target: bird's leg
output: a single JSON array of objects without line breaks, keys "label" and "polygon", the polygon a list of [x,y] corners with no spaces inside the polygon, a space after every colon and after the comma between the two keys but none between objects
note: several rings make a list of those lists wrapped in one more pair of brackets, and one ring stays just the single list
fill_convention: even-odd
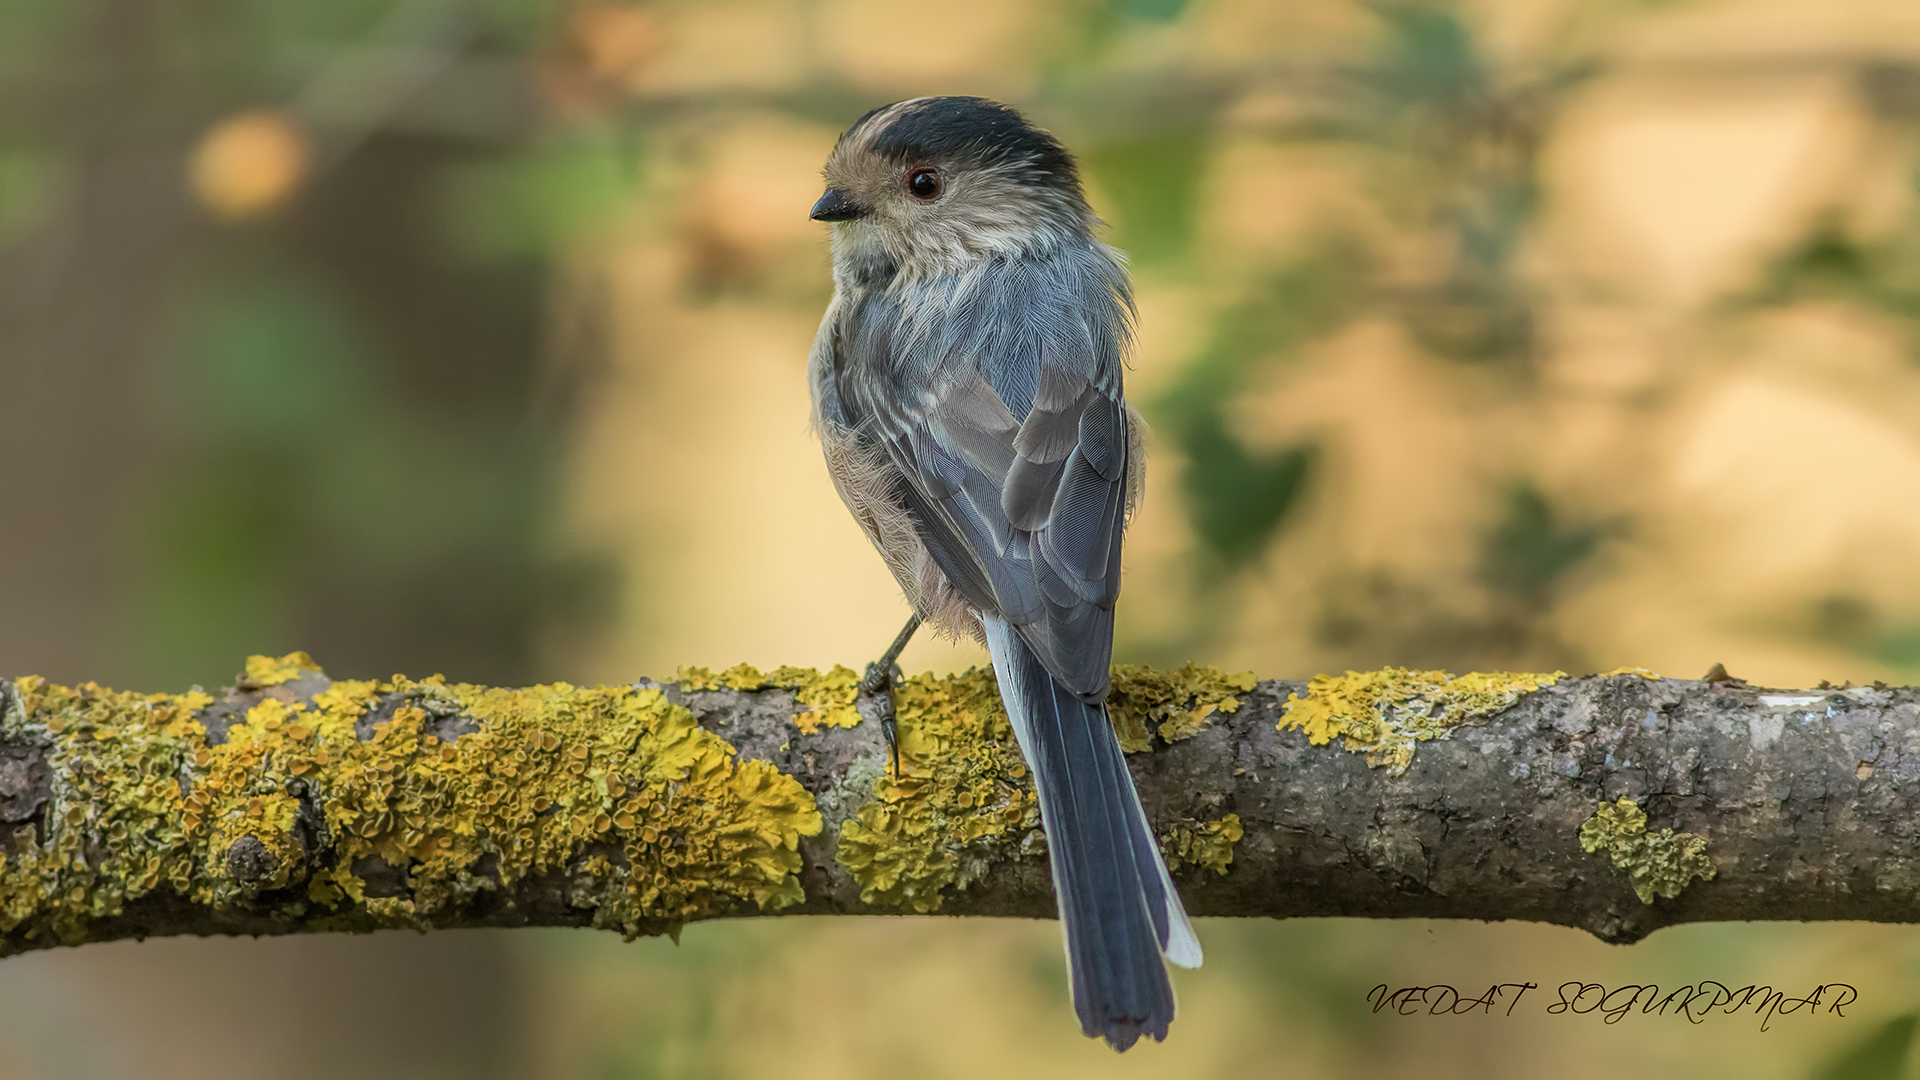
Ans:
[{"label": "bird's leg", "polygon": [[895,679],[899,677],[898,658],[922,622],[919,614],[912,616],[887,650],[878,660],[868,666],[858,688],[859,698],[857,707],[863,718],[878,719],[891,755],[894,778],[898,779],[900,770],[899,753],[893,690]]}]

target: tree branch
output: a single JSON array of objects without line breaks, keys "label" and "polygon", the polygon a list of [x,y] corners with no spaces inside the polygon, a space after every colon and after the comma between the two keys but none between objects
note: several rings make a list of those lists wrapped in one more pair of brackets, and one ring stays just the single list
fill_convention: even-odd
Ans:
[{"label": "tree branch", "polygon": [[[908,679],[898,691],[904,774],[890,778],[879,731],[858,722],[853,671],[684,671],[676,683],[505,690],[422,681],[332,681],[300,655],[251,659],[247,676],[222,691],[148,695],[0,679],[0,956],[62,944],[154,935],[539,925],[596,926],[644,935],[700,919],[768,913],[914,913],[1051,916],[1054,909],[1036,806],[988,672]],[[1675,922],[1757,919],[1915,921],[1920,880],[1920,695],[1912,687],[1787,691],[1631,674],[1446,676],[1393,670],[1303,683],[1235,677],[1194,666],[1170,672],[1117,668],[1112,708],[1142,797],[1194,915],[1519,918],[1575,926],[1623,943]]]}]

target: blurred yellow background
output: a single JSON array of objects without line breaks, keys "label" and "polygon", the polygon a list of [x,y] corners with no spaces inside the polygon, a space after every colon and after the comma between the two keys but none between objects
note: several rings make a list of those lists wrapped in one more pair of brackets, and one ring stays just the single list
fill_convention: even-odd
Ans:
[{"label": "blurred yellow background", "polygon": [[[1153,427],[1148,498],[1129,539],[1117,658],[1168,665],[1192,658],[1276,677],[1382,665],[1731,671],[1773,686],[1920,677],[1920,7],[1907,0],[1487,0],[1477,3],[1090,0],[906,6],[859,0],[677,2],[0,0],[0,671],[159,688],[226,681],[246,653],[310,649],[334,674],[441,673],[480,682],[619,682],[689,664],[862,664],[888,642],[906,610],[886,572],[833,494],[806,426],[804,357],[830,289],[824,228],[805,219],[836,133],[872,105],[919,94],[976,93],[1018,103],[1080,153],[1094,203],[1133,260],[1141,323],[1128,392]],[[1920,935],[1901,927],[1762,925],[1680,927],[1624,949],[1550,926],[1206,919],[1207,967],[1176,975],[1184,1010],[1169,1042],[1118,1057],[1077,1035],[1052,923],[795,919],[689,927],[679,944],[550,931],[249,942],[169,940],[24,956],[0,963],[0,1077],[1224,1076],[1909,1076]],[[1847,1017],[1708,1020],[1545,1015],[1554,985],[1705,980],[1860,987]],[[1542,982],[1514,1017],[1375,1016],[1370,986]],[[904,658],[912,670],[980,664],[976,647],[922,638]]]}]

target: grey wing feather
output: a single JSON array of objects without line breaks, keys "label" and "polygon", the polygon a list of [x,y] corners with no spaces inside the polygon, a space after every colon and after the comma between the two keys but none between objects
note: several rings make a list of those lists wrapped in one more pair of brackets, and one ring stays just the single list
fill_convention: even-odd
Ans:
[{"label": "grey wing feather", "polygon": [[[1002,615],[1055,677],[1085,701],[1099,702],[1107,692],[1114,604],[1119,590],[1119,546],[1127,508],[1129,413],[1120,397],[1119,359],[1127,329],[1124,279],[1110,262],[1069,252],[1054,255],[1059,265],[998,264],[999,271],[938,287],[935,301],[873,296],[850,313],[838,395],[867,433],[885,448],[915,490],[907,500],[930,553],[966,597],[984,612]],[[945,311],[944,325],[919,313],[921,306]],[[903,320],[916,326],[910,336],[893,332]]]}]

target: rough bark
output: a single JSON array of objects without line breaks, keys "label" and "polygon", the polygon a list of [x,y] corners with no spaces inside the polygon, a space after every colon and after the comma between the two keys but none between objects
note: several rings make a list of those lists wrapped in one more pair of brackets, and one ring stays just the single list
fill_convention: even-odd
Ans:
[{"label": "rough bark", "polygon": [[[1788,691],[1626,674],[1563,679],[1419,745],[1400,774],[1338,745],[1313,746],[1300,729],[1281,726],[1289,694],[1307,694],[1303,682],[1264,681],[1224,707],[1131,758],[1136,784],[1154,822],[1216,823],[1232,813],[1244,831],[1223,874],[1191,860],[1175,876],[1193,915],[1421,917],[1533,920],[1583,928],[1608,941],[1631,942],[1664,925],[1705,920],[1915,920],[1920,877],[1920,693],[1913,688]],[[778,901],[710,891],[677,909],[632,909],[611,917],[581,882],[623,862],[620,836],[646,826],[628,815],[560,862],[505,875],[491,848],[516,826],[542,827],[554,810],[480,830],[468,888],[415,897],[424,863],[362,855],[353,859],[357,896],[324,898],[313,884],[342,863],[353,827],[328,816],[328,792],[351,790],[322,763],[280,778],[281,759],[261,753],[259,791],[293,800],[284,837],[208,833],[183,840],[176,886],[164,865],[117,899],[86,904],[51,868],[40,877],[67,913],[56,919],[0,877],[0,955],[60,944],[154,935],[537,925],[598,926],[655,933],[697,918],[760,914],[900,913],[921,908],[957,915],[1052,916],[1054,901],[1029,796],[991,810],[1013,824],[969,841],[934,897],[903,905],[836,857],[842,830],[887,787],[877,725],[796,727],[807,694],[778,686],[749,690],[644,683],[751,761],[767,761],[812,796],[824,827],[798,839],[797,888]],[[130,697],[85,687],[60,701],[94,703],[99,722],[54,721],[45,686],[0,681],[0,850],[14,866],[57,845],[62,829],[95,829],[67,846],[93,867],[89,888],[113,891],[101,874],[114,835],[103,812],[62,804],[60,770],[73,740],[102,740]],[[1581,825],[1622,796],[1644,808],[1651,827],[1703,836],[1716,875],[1644,904],[1624,871],[1581,845]],[[364,711],[346,737],[372,741],[397,722],[414,725],[387,742],[444,756],[496,721],[462,712],[431,684],[365,684]],[[170,780],[158,789],[172,814],[171,782],[190,793],[209,755],[264,700],[300,709],[330,682],[315,670],[292,680],[241,685],[187,703],[205,736],[189,731]],[[914,725],[932,725],[946,697],[901,714],[910,748]],[[938,771],[940,750],[923,746],[908,759],[909,778]],[[994,781],[1015,789],[1027,782],[1014,767]]]}]

